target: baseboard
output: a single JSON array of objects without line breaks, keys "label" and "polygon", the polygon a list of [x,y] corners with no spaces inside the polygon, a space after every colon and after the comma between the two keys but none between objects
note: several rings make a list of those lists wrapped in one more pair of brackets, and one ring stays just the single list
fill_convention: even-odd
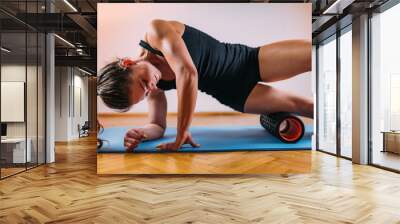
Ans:
[{"label": "baseboard", "polygon": [[[98,113],[98,117],[122,117],[126,116],[127,117],[133,117],[131,116],[138,117],[147,117],[148,115],[148,113],[141,112],[139,113],[122,113],[104,112],[100,112],[102,113]],[[194,115],[197,116],[233,116],[244,115],[248,115],[250,114],[239,113],[241,112],[237,112],[231,111],[233,112],[195,112]],[[177,116],[177,112],[168,112],[167,115],[172,116]]]}]

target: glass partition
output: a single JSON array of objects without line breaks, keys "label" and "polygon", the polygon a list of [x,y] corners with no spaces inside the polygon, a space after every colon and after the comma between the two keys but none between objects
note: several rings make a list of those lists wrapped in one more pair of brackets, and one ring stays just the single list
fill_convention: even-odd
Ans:
[{"label": "glass partition", "polygon": [[38,103],[37,100],[38,96],[37,94],[38,90],[37,85],[38,68],[37,64],[38,60],[37,51],[37,46],[38,36],[36,32],[28,32],[27,35],[27,72],[27,89],[26,100],[27,108],[26,106],[27,120],[27,150],[31,150],[30,156],[30,160],[27,164],[28,168],[37,165],[37,159],[38,155],[37,150],[38,150],[37,131],[37,114],[37,107]]},{"label": "glass partition", "polygon": [[26,102],[26,80],[27,70],[26,61],[27,57],[26,46],[26,32],[16,32],[14,33],[1,33],[1,39],[2,53],[1,60],[1,118],[2,128],[1,151],[2,170],[1,171],[2,177],[8,176],[22,171],[26,169],[26,162],[31,162],[31,151],[27,143],[26,116],[25,106]]},{"label": "glass partition", "polygon": [[[0,178],[4,178],[36,166],[45,163],[45,60],[46,57],[45,48],[46,41],[43,33],[13,17],[12,14],[6,14],[0,11],[0,19],[7,20],[7,23],[0,23],[0,37],[1,55],[0,59],[1,103],[0,109],[1,113],[1,132],[2,134],[0,148]],[[1,1],[0,6],[2,6],[15,9],[18,16],[23,16],[25,12],[32,13],[42,13],[43,9],[44,1]]]},{"label": "glass partition", "polygon": [[46,159],[46,153],[45,148],[46,150],[45,137],[45,128],[46,120],[45,122],[46,115],[45,108],[46,90],[45,92],[46,87],[45,80],[46,82],[45,75],[46,56],[45,47],[46,43],[45,34],[41,33],[38,33],[38,56],[37,73],[38,71],[37,78],[37,104],[38,102],[37,109],[37,127],[38,131],[37,136],[37,146],[38,152],[37,150],[38,156],[37,161],[39,165],[45,163]]}]

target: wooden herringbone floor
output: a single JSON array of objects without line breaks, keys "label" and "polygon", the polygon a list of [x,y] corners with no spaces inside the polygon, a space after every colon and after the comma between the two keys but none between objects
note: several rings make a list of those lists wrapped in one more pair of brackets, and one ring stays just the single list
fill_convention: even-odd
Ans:
[{"label": "wooden herringbone floor", "polygon": [[199,175],[145,176],[126,175],[100,176],[96,174],[96,155],[94,138],[86,138],[85,140],[57,145],[57,163],[40,167],[7,179],[0,181],[0,223],[145,223],[304,223],[366,223],[377,224],[400,223],[400,175],[372,167],[355,165],[348,161],[317,152],[313,152],[313,167],[311,173],[285,176],[273,175]]}]

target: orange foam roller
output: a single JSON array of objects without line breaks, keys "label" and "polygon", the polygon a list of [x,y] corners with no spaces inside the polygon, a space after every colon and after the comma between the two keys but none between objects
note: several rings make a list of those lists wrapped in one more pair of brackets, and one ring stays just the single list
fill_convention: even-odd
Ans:
[{"label": "orange foam roller", "polygon": [[303,137],[305,130],[304,124],[301,119],[289,113],[285,112],[278,112],[280,113],[266,114],[260,116],[260,124],[270,133],[276,137],[283,142],[288,143],[294,143],[298,141]]}]

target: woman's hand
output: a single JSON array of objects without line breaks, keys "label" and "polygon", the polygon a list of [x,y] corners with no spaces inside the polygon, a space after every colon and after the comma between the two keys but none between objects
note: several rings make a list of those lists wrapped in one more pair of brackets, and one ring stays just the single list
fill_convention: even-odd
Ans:
[{"label": "woman's hand", "polygon": [[124,145],[127,150],[130,151],[137,147],[142,140],[146,139],[146,136],[143,130],[139,129],[129,129],[125,135],[124,140]]},{"label": "woman's hand", "polygon": [[186,131],[182,136],[183,137],[177,137],[176,141],[174,142],[163,143],[157,146],[157,149],[163,150],[167,150],[176,151],[181,148],[182,145],[185,144],[189,144],[193,147],[200,147],[200,145],[195,142],[192,137],[190,133],[191,132]]}]

